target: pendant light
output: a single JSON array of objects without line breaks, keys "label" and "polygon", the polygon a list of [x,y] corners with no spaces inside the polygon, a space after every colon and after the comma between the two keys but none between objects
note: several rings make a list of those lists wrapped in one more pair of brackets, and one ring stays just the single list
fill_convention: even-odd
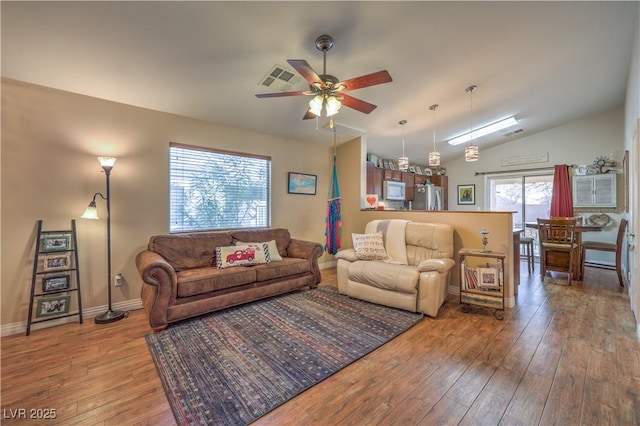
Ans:
[{"label": "pendant light", "polygon": [[402,149],[402,156],[398,158],[398,167],[400,171],[407,171],[408,169],[409,163],[409,159],[405,155],[405,148],[404,131],[405,125],[407,122],[407,120],[402,120],[398,123],[403,127]]},{"label": "pendant light", "polygon": [[433,111],[433,151],[429,153],[428,159],[428,163],[430,167],[440,167],[440,153],[436,149],[436,111],[440,105],[434,104],[429,107],[430,110]]},{"label": "pendant light", "polygon": [[[479,151],[478,146],[471,142],[470,145],[465,147],[465,161],[469,162],[473,161],[477,161],[479,157]],[[473,93],[477,90],[477,85],[473,85],[466,88],[465,91],[470,94],[470,109],[471,123],[470,127],[471,129],[470,133],[472,141],[473,137]]]}]

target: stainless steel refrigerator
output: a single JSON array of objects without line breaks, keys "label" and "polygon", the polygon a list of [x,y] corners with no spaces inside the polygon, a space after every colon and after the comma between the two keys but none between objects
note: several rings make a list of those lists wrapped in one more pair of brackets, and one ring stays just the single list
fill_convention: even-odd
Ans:
[{"label": "stainless steel refrigerator", "polygon": [[442,187],[431,184],[426,184],[422,185],[416,185],[414,189],[414,198],[412,204],[412,210],[428,210],[432,211],[437,210],[442,210]]}]

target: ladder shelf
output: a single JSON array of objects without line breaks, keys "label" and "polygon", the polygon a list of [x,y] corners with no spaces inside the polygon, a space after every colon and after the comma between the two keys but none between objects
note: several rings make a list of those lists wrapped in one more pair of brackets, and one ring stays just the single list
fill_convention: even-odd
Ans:
[{"label": "ladder shelf", "polygon": [[[76,225],[75,220],[71,220],[71,228],[67,230],[43,230],[43,220],[38,220],[30,295],[29,308],[26,331],[26,335],[29,336],[33,324],[69,317],[78,316],[80,324],[83,324],[81,293],[78,259]],[[73,294],[77,295],[77,310],[71,311]]]}]

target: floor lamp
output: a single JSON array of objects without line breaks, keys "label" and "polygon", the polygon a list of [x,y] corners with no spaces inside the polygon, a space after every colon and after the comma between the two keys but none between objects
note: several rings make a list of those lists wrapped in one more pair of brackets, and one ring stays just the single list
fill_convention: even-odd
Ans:
[{"label": "floor lamp", "polygon": [[110,211],[110,190],[109,179],[111,170],[117,158],[109,157],[97,157],[106,176],[106,197],[100,193],[95,193],[91,202],[81,217],[87,219],[98,219],[96,203],[96,197],[99,196],[106,201],[107,205],[107,273],[108,277],[107,281],[108,293],[108,311],[95,317],[95,324],[104,324],[114,322],[122,319],[126,316],[125,312],[112,310],[112,298],[111,283],[112,279],[111,262],[111,234]]}]

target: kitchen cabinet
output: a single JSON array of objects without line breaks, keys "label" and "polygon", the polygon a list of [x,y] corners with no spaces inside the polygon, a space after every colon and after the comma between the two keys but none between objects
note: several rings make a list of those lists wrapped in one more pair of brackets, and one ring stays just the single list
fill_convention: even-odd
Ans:
[{"label": "kitchen cabinet", "polygon": [[377,194],[382,201],[383,193],[382,189],[384,180],[403,181],[406,186],[406,201],[412,201],[414,197],[414,188],[416,184],[423,184],[429,181],[433,184],[438,186],[442,186],[442,190],[443,198],[442,202],[444,210],[448,210],[448,177],[444,175],[437,175],[431,176],[415,174],[410,172],[404,172],[376,167],[373,163],[367,162],[366,190],[368,194]]},{"label": "kitchen cabinet", "polygon": [[402,175],[402,180],[405,184],[405,201],[412,201],[414,198],[414,188],[415,182],[414,177],[414,173],[408,172],[403,172]]},{"label": "kitchen cabinet", "polygon": [[578,176],[573,176],[573,203],[574,207],[604,207],[602,208],[616,207],[616,173],[607,173],[601,174]]},{"label": "kitchen cabinet", "polygon": [[384,170],[380,168],[374,166],[372,162],[367,162],[367,178],[366,182],[367,194],[377,194],[380,200],[382,199],[383,195],[383,182],[384,178],[383,174]]}]

